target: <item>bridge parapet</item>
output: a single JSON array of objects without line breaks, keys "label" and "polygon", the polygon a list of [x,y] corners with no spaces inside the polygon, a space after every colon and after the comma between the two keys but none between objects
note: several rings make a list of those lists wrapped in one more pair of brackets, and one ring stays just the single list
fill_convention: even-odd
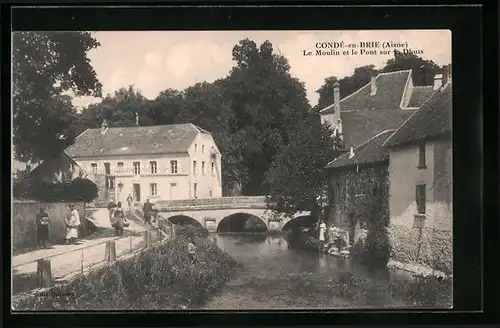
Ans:
[{"label": "bridge parapet", "polygon": [[193,210],[216,209],[222,209],[220,208],[229,209],[252,208],[265,208],[265,196],[237,196],[235,197],[223,197],[219,198],[197,199],[178,200],[160,201],[156,202],[155,206],[158,210],[163,212],[168,211],[176,211],[188,209]]}]

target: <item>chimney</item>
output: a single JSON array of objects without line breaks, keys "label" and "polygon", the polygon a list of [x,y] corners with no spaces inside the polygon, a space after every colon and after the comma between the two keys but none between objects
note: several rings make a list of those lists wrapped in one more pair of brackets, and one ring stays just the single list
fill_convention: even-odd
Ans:
[{"label": "chimney", "polygon": [[370,92],[370,96],[374,96],[376,93],[377,92],[376,79],[375,71],[373,71],[371,75],[371,79],[370,86],[371,90]]},{"label": "chimney", "polygon": [[136,126],[139,126],[139,117],[138,113],[135,113],[136,122]]},{"label": "chimney", "polygon": [[342,132],[342,125],[340,111],[340,85],[338,81],[335,81],[334,86],[333,84],[334,90],[334,124],[335,130],[337,135],[340,135]]},{"label": "chimney", "polygon": [[[436,74],[434,77],[434,85],[433,90],[437,90],[442,87],[443,83],[443,74]],[[443,67],[443,71],[445,70]]]},{"label": "chimney", "polygon": [[452,64],[443,66],[443,72],[442,85],[443,87],[447,85],[447,84],[451,82],[451,65]]},{"label": "chimney", "polygon": [[106,120],[104,119],[101,125],[101,133],[103,134],[107,131],[108,127],[108,124]]}]

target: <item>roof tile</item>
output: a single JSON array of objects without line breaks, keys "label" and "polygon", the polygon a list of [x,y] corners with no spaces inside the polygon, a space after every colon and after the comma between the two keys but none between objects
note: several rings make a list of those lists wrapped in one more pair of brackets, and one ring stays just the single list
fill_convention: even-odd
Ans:
[{"label": "roof tile", "polygon": [[357,147],[353,151],[355,156],[349,159],[349,153],[344,154],[328,164],[326,168],[338,168],[356,165],[382,162],[388,160],[389,156],[388,149],[383,146],[383,144],[387,139],[395,130],[391,129],[392,130],[387,130],[377,134],[367,141]]},{"label": "roof tile", "polygon": [[407,106],[409,108],[417,108],[423,105],[427,99],[428,100],[431,97],[434,92],[434,90],[433,86],[416,86],[412,88],[412,91],[411,96]]},{"label": "roof tile", "polygon": [[[76,139],[73,145],[69,146],[66,150],[67,154],[72,157],[84,157],[141,154],[172,153],[187,152],[199,131],[193,124],[174,124],[172,125],[140,126],[138,127],[110,127],[103,133],[98,129],[88,129]],[[202,133],[209,133],[203,130]]]},{"label": "roof tile", "polygon": [[452,98],[452,88],[450,83],[445,88],[433,94],[433,96],[418,109],[414,113],[384,144],[389,147],[414,141],[440,136],[451,132]]},{"label": "roof tile", "polygon": [[[406,71],[401,71],[386,73],[381,73],[376,76],[376,83],[377,89],[375,95],[371,96],[370,93],[371,91],[370,82],[358,90],[340,101],[341,107],[341,111],[362,110],[376,110],[383,111],[400,109],[401,102],[406,86],[408,79],[411,78],[411,70],[404,70]],[[321,110],[320,114],[327,114],[334,113],[334,108],[333,104]]]}]

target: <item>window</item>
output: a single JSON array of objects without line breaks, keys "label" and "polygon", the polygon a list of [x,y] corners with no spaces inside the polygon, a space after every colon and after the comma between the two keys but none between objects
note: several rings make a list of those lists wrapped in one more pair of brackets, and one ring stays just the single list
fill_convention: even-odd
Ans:
[{"label": "window", "polygon": [[194,183],[193,188],[194,186],[194,197],[196,200],[197,196],[197,183]]},{"label": "window", "polygon": [[110,170],[111,172],[110,167],[110,163],[104,163],[105,170],[105,174],[109,175],[111,174]]},{"label": "window", "polygon": [[114,190],[115,188],[115,177],[107,177],[106,182],[106,189]]},{"label": "window", "polygon": [[418,214],[425,214],[426,212],[426,185],[424,184],[422,185],[417,185],[416,188],[416,198],[417,210]]},{"label": "window", "polygon": [[419,162],[418,169],[422,169],[426,168],[426,147],[425,143],[421,143],[419,147]]},{"label": "window", "polygon": [[213,162],[211,162],[211,170],[212,176],[215,176],[215,163]]},{"label": "window", "polygon": [[206,162],[202,161],[202,175],[205,175],[205,163]]},{"label": "window", "polygon": [[173,174],[177,174],[178,172],[178,162],[176,160],[172,160],[170,161],[170,165],[171,173]]},{"label": "window", "polygon": [[155,183],[150,183],[150,196],[157,196],[158,194],[157,184]]},{"label": "window", "polygon": [[196,163],[197,165],[196,161],[193,161],[193,174],[196,175],[197,173],[197,169],[196,171],[197,168]]},{"label": "window", "polygon": [[97,174],[97,163],[91,163],[91,167],[93,174]]},{"label": "window", "polygon": [[197,152],[197,144],[195,144],[194,147],[194,151]]},{"label": "window", "polygon": [[157,162],[155,161],[150,161],[150,170],[151,174],[156,174],[157,172]]},{"label": "window", "polygon": [[204,154],[205,150],[205,148],[203,144],[202,146],[202,154]]},{"label": "window", "polygon": [[212,197],[213,193],[212,189],[210,187],[209,192],[209,197]]},{"label": "window", "polygon": [[124,170],[124,163],[122,162],[118,162],[117,165],[117,171],[118,173],[122,173]]},{"label": "window", "polygon": [[139,173],[140,175],[140,162],[133,162],[133,166],[134,174],[138,175]]}]

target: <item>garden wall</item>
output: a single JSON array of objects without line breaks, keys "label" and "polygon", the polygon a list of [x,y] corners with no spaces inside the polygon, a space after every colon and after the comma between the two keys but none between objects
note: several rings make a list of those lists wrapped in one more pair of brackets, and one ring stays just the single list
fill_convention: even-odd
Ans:
[{"label": "garden wall", "polygon": [[[21,252],[25,249],[30,249],[36,247],[37,241],[36,216],[42,206],[51,219],[49,229],[49,242],[56,243],[63,241],[65,236],[65,226],[64,219],[68,212],[68,207],[69,203],[44,203],[26,200],[12,200],[12,246],[14,252]],[[84,203],[75,203],[75,207],[79,212],[82,224],[84,220]]]}]

